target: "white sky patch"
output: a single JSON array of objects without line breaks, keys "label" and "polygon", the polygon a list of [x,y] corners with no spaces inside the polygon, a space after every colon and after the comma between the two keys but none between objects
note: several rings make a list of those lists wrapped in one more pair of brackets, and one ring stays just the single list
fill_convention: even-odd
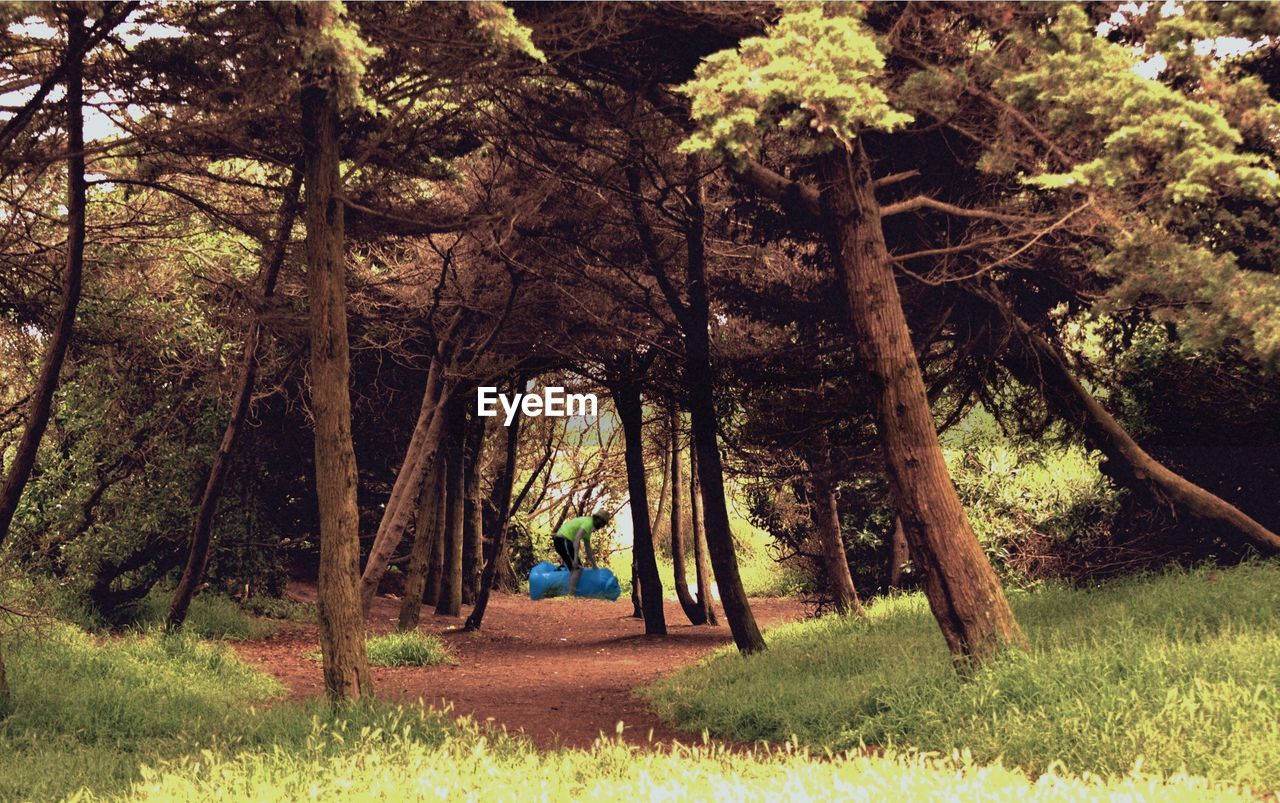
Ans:
[{"label": "white sky patch", "polygon": [[[136,120],[143,116],[145,110],[128,104],[124,93],[99,91],[88,97],[84,110],[84,137],[86,142],[94,142],[118,136],[124,133],[105,110],[121,111]],[[114,33],[128,48],[146,40],[178,38],[185,36],[186,32],[179,28],[164,24],[139,24],[127,19]],[[8,30],[15,35],[33,39],[50,41],[58,38],[60,32],[39,17],[33,16],[8,25]],[[0,107],[20,108],[34,96],[39,85],[0,94]],[[53,105],[65,98],[65,87],[57,86],[45,97],[44,105]],[[7,121],[15,112],[6,110],[0,112],[0,123]]]}]

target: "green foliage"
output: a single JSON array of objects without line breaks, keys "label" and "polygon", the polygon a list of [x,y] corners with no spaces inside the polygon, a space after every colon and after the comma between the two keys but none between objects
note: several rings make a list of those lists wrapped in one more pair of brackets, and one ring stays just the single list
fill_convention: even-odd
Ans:
[{"label": "green foliage", "polygon": [[[263,638],[275,630],[273,623],[254,618],[232,599],[216,593],[202,593],[193,598],[183,630],[199,637],[224,640],[253,640]],[[131,625],[139,629],[162,628],[168,616],[172,599],[172,590],[157,587],[131,611]]]},{"label": "green foliage", "polygon": [[776,628],[769,633],[767,653],[743,658],[726,650],[655,685],[646,693],[660,711],[690,729],[743,740],[798,738],[801,744],[838,750],[862,745],[905,746],[944,754],[966,749],[979,763],[999,759],[1035,774],[1055,768],[1118,779],[1137,766],[1159,773],[1186,772],[1267,790],[1280,787],[1280,696],[1275,667],[1280,663],[1280,565],[1273,562],[1222,570],[1203,570],[1129,579],[1087,591],[1056,588],[1012,595],[1011,603],[1032,644],[1032,654],[1012,653],[991,663],[966,682],[956,674],[921,595],[883,597],[871,606],[865,619],[830,617]]},{"label": "green foliage", "polygon": [[1107,541],[1118,504],[1118,490],[1098,471],[1098,457],[1081,446],[1050,437],[1012,438],[1002,432],[991,414],[979,407],[944,435],[944,455],[976,535],[1006,580],[1029,581],[1045,578],[1022,575],[1022,551],[1029,549],[1038,553],[1051,552],[1071,544],[1086,544]]},{"label": "green foliage", "polygon": [[498,50],[524,54],[540,62],[546,62],[546,55],[533,43],[531,31],[516,19],[512,8],[501,2],[482,2],[467,2],[466,8],[480,33],[495,46]]},{"label": "green foliage", "polygon": [[366,651],[370,664],[382,666],[430,666],[456,662],[450,649],[439,637],[414,631],[408,632],[397,632],[369,637],[366,641]]},{"label": "green foliage", "polygon": [[736,50],[725,50],[705,58],[694,78],[679,89],[691,98],[691,114],[700,126],[680,148],[685,152],[723,152],[736,159],[752,158],[759,152],[765,132],[775,127],[800,138],[800,149],[817,152],[829,149],[832,143],[824,136],[812,141],[805,132],[810,130],[847,144],[864,128],[891,130],[912,121],[912,117],[893,108],[884,90],[877,85],[885,58],[861,18],[861,7],[851,4],[789,6],[765,35],[742,40]]},{"label": "green foliage", "polygon": [[322,25],[302,27],[298,32],[302,63],[305,70],[317,74],[332,74],[334,78],[333,87],[338,96],[339,104],[345,108],[374,108],[374,104],[364,93],[362,83],[370,61],[381,53],[380,49],[367,43],[360,33],[359,26],[348,17],[345,3],[335,0],[323,0],[303,10],[322,21]]},{"label": "green foliage", "polygon": [[994,85],[1017,106],[1037,111],[1055,133],[1066,139],[1079,130],[1098,133],[1102,138],[1097,152],[1067,173],[1031,177],[1032,182],[1047,186],[1078,184],[1103,188],[1131,189],[1161,187],[1161,200],[1173,213],[1187,202],[1205,202],[1229,190],[1268,200],[1280,193],[1280,180],[1269,158],[1237,150],[1242,138],[1216,105],[1193,98],[1133,71],[1136,61],[1132,52],[1099,36],[1083,10],[1072,4],[1058,7],[1046,34],[1027,31],[1020,37],[1028,55],[1017,71],[1008,71]]}]

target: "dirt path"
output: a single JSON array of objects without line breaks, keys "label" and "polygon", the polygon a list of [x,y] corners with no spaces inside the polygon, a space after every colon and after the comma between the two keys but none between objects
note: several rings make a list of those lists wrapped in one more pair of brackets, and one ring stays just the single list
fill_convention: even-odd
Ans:
[{"label": "dirt path", "polygon": [[[732,641],[727,625],[700,627],[689,626],[676,602],[666,603],[667,637],[646,637],[641,622],[631,617],[631,604],[625,597],[614,603],[581,599],[563,599],[534,602],[525,596],[493,595],[480,633],[461,632],[464,617],[435,616],[425,607],[421,631],[439,634],[453,647],[460,663],[456,666],[396,668],[373,667],[376,694],[383,699],[453,706],[454,713],[526,734],[540,747],[587,747],[603,732],[612,736],[619,721],[624,722],[624,739],[639,743],[675,740],[690,743],[700,739],[678,732],[660,720],[634,693],[635,689]],[[282,680],[295,700],[320,695],[324,691],[319,663],[303,655],[318,648],[317,626],[286,622],[270,639],[236,645],[241,657]],[[752,607],[760,626],[766,627],[803,617],[803,604],[791,599],[753,598]],[[373,632],[394,630],[399,600],[378,597],[368,623]],[[303,602],[315,602],[315,586],[291,585],[289,595]]]}]

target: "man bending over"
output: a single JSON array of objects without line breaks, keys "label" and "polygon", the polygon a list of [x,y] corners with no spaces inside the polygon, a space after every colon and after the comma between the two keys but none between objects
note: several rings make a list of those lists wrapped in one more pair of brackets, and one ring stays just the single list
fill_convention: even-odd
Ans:
[{"label": "man bending over", "polygon": [[577,517],[564,522],[552,539],[555,552],[570,571],[569,596],[574,595],[582,571],[582,554],[585,550],[587,562],[593,569],[597,566],[590,543],[590,536],[594,531],[607,525],[609,521],[608,513],[598,509],[592,515]]}]

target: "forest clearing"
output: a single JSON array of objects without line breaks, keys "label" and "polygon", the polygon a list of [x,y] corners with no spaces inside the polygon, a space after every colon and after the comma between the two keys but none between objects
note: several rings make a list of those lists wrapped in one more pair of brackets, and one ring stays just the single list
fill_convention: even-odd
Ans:
[{"label": "forest clearing", "polygon": [[733,2],[59,2],[0,2],[0,800],[1280,800],[1280,21],[1280,3]]}]

